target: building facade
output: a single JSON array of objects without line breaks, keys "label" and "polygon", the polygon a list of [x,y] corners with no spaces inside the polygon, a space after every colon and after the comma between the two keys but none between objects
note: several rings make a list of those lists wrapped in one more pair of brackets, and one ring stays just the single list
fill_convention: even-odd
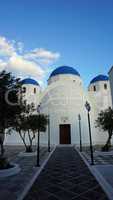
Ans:
[{"label": "building facade", "polygon": [[109,76],[110,86],[111,91],[112,105],[112,109],[113,107],[113,66],[112,66],[109,72]]},{"label": "building facade", "polygon": [[[91,113],[90,111],[91,120],[92,134],[93,144],[104,144],[107,138],[107,133],[100,133],[103,131],[98,130],[95,126],[95,121],[97,118],[99,112],[111,106],[111,97],[109,80],[107,76],[103,75],[99,75],[93,79],[90,83],[87,91],[85,91],[82,79],[79,73],[74,68],[66,66],[62,66],[55,69],[50,75],[47,86],[43,92],[42,92],[38,82],[34,80],[29,78],[22,81],[22,85],[24,92],[24,99],[27,104],[34,104],[36,108],[40,103],[40,112],[44,114],[49,116],[50,122],[50,132],[51,144],[74,144],[79,145],[80,138],[79,133],[79,120],[78,116],[81,115],[81,121],[82,143],[85,145],[89,145],[89,136],[88,127],[87,112],[85,106],[86,101],[90,102],[91,108]],[[6,143],[21,143],[19,137],[16,133],[6,138]],[[47,144],[48,131],[47,129],[46,133],[41,133],[41,144]]]}]

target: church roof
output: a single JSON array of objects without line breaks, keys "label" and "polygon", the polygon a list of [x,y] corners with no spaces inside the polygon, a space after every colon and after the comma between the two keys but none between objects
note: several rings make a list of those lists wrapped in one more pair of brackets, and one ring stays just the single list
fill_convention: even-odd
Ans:
[{"label": "church roof", "polygon": [[100,81],[108,81],[109,80],[108,76],[104,75],[102,75],[102,74],[97,76],[91,80],[90,84]]},{"label": "church roof", "polygon": [[33,79],[29,78],[25,78],[27,79],[24,79],[20,82],[23,84],[28,84],[37,85],[38,86],[39,85],[37,81]]},{"label": "church roof", "polygon": [[71,67],[67,66],[62,66],[57,68],[51,73],[50,78],[57,75],[64,74],[71,74],[75,75],[80,76],[80,75],[77,70]]}]

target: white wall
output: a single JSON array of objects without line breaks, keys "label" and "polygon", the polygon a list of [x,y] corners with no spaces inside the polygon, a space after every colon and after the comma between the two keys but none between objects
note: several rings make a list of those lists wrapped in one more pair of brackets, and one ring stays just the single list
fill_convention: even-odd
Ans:
[{"label": "white wall", "polygon": [[[48,83],[49,83],[42,94],[39,86],[32,85],[28,84],[29,85],[22,85],[25,86],[28,92],[25,95],[25,99],[27,99],[27,103],[31,103],[34,102],[36,106],[41,102],[41,112],[50,116],[50,126],[51,140],[51,144],[59,144],[59,124],[71,124],[71,143],[79,145],[79,129],[78,114],[82,115],[81,116],[82,137],[82,141],[84,145],[89,145],[89,135],[87,115],[85,107],[86,100],[90,103],[91,107],[91,111],[90,115],[91,119],[92,137],[94,144],[104,144],[107,138],[107,133],[104,133],[95,127],[95,121],[99,112],[103,109],[105,109],[111,105],[111,98],[109,82],[107,82],[108,87],[106,91],[103,86],[104,81],[96,83],[97,91],[95,92],[93,91],[93,87],[92,83],[89,87],[89,91],[85,92],[82,81],[80,77],[75,75],[57,75],[49,79]],[[14,144],[15,143],[21,143],[19,138],[15,133],[11,136],[7,136],[6,143]],[[47,144],[48,136],[47,131],[41,134],[41,144]],[[36,94],[34,94],[34,87],[38,88]]]},{"label": "white wall", "polygon": [[79,129],[78,114],[81,114],[82,135],[82,136],[84,143],[88,143],[89,142],[88,135],[87,114],[84,106],[87,99],[83,88],[83,84],[81,79],[79,76],[71,75],[59,75],[54,77],[53,77],[49,80],[49,84],[46,89],[42,98],[41,102],[42,108],[42,112],[50,115],[51,133],[51,142],[55,144],[59,144],[59,125],[62,124],[70,124],[71,126],[71,143],[74,144],[79,144]]},{"label": "white wall", "polygon": [[[28,84],[23,84],[22,87],[24,88],[25,86],[26,90],[26,91],[27,92],[23,93],[23,99],[27,101],[25,102],[28,104],[34,103],[34,104],[37,108],[38,103],[39,105],[40,97],[40,92],[41,94],[40,86],[36,85]],[[36,88],[36,93],[34,93],[34,88]]]},{"label": "white wall", "polygon": [[110,84],[111,93],[112,101],[112,109],[113,107],[113,67],[112,67],[109,72],[109,76]]},{"label": "white wall", "polygon": [[[108,133],[98,128],[95,128],[96,124],[95,122],[97,118],[99,113],[100,113],[100,111],[107,109],[109,107],[111,107],[111,98],[110,85],[109,81],[97,81],[97,82],[90,84],[88,90],[88,94],[89,98],[92,103],[93,113],[93,117],[92,115],[93,123],[92,121],[93,127],[92,127],[94,134],[94,143],[97,144],[104,144],[106,142],[108,135]],[[104,88],[104,84],[108,85],[107,86],[107,89]],[[94,91],[94,86],[96,86],[96,91]]]}]

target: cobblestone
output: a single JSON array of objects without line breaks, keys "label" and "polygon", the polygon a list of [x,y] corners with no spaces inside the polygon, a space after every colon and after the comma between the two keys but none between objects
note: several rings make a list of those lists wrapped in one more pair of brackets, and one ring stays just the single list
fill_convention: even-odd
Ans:
[{"label": "cobblestone", "polygon": [[74,147],[57,147],[55,151],[52,155],[45,167],[31,188],[24,200],[76,200],[106,200],[108,199],[106,195],[99,184],[89,170]]}]

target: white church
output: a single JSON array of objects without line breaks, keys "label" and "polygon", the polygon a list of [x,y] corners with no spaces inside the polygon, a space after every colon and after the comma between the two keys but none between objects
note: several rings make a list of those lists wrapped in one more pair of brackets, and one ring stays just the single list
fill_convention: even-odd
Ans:
[{"label": "white church", "polygon": [[[87,111],[85,107],[86,100],[90,104],[91,108],[90,115],[91,120],[92,138],[93,144],[104,144],[108,136],[106,132],[105,133],[97,128],[95,128],[95,121],[100,111],[112,106],[111,99],[111,95],[109,79],[106,75],[99,75],[92,79],[90,83],[87,92],[84,88],[83,82],[81,77],[79,73],[75,68],[67,66],[62,66],[57,68],[51,73],[47,82],[47,86],[43,92],[37,80],[29,78],[22,80],[22,86],[24,90],[25,97],[25,101],[28,105],[32,103],[36,106],[40,105],[40,112],[46,115],[49,115],[50,121],[50,132],[51,144],[55,145],[60,144],[74,144],[79,145],[80,138],[79,133],[79,120],[78,116],[81,115],[81,129],[82,141],[83,145],[89,145],[89,135],[88,126]],[[12,134],[6,136],[6,144],[22,144],[21,140],[16,132]],[[46,146],[48,138],[48,129],[45,133],[41,133],[41,143]]]}]

